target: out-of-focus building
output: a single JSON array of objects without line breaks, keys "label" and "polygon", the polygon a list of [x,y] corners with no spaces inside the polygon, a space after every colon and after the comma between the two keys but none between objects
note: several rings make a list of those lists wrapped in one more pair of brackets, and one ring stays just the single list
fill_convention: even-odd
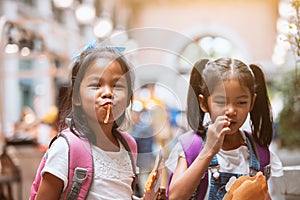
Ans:
[{"label": "out-of-focus building", "polygon": [[[1,129],[9,131],[11,125],[19,119],[23,106],[29,106],[34,109],[34,99],[44,105],[37,113],[38,117],[42,116],[54,105],[58,87],[66,80],[70,58],[79,51],[82,46],[90,40],[95,38],[102,42],[107,42],[112,45],[121,45],[127,48],[126,53],[136,68],[137,88],[150,83],[157,83],[173,93],[174,97],[167,100],[169,104],[183,110],[185,106],[185,99],[187,87],[188,74],[194,62],[201,57],[209,57],[232,56],[248,62],[260,63],[266,71],[271,73],[276,72],[277,66],[272,60],[277,40],[279,12],[279,0],[253,1],[228,0],[224,1],[218,0],[207,1],[203,0],[157,0],[151,1],[121,0],[107,1],[109,0],[53,1],[24,0],[14,1],[1,0],[2,27],[1,40],[1,92],[5,95],[1,96]],[[18,53],[6,53],[4,49],[8,43],[17,42],[20,48]],[[23,49],[27,44],[31,42],[30,52]]]},{"label": "out-of-focus building", "polygon": [[[286,0],[253,0],[249,1],[235,0],[90,0],[0,0],[0,7],[0,114],[0,130],[2,139],[0,144],[4,144],[6,138],[21,139],[36,138],[39,144],[46,145],[51,136],[50,129],[44,124],[33,129],[15,129],[25,124],[21,114],[30,107],[34,114],[28,116],[25,125],[34,125],[34,121],[39,121],[47,116],[53,119],[58,104],[57,99],[61,87],[67,83],[69,68],[72,56],[77,54],[88,41],[95,39],[108,45],[126,47],[125,54],[135,67],[136,77],[136,91],[146,85],[159,85],[159,98],[163,100],[167,108],[184,111],[186,104],[186,94],[188,86],[189,73],[195,61],[203,57],[214,58],[225,56],[235,57],[249,63],[257,63],[262,65],[268,79],[274,78],[284,67],[293,65],[288,53],[288,46],[284,40],[284,36],[289,30],[287,21],[291,14],[290,2]],[[23,190],[25,198],[28,193],[28,185]]]}]

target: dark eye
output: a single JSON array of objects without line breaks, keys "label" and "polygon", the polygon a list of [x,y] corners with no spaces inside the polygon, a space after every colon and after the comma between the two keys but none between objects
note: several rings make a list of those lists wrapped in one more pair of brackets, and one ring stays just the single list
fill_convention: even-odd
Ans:
[{"label": "dark eye", "polygon": [[97,88],[101,87],[101,84],[97,83],[92,83],[94,84],[90,84],[89,87],[93,88]]},{"label": "dark eye", "polygon": [[226,103],[226,101],[215,101],[216,104],[225,105]]},{"label": "dark eye", "polygon": [[243,105],[249,103],[246,101],[240,101],[236,103],[239,105]]},{"label": "dark eye", "polygon": [[114,85],[114,88],[120,88],[118,89],[126,88],[126,85],[122,83],[118,83]]}]

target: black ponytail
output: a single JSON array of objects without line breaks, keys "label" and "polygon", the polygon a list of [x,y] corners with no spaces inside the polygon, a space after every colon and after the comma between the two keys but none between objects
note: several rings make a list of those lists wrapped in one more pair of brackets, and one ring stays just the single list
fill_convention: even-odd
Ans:
[{"label": "black ponytail", "polygon": [[253,72],[255,77],[256,89],[255,91],[256,95],[256,99],[252,110],[250,113],[251,122],[251,126],[253,134],[254,139],[262,146],[266,147],[269,146],[272,140],[273,132],[273,118],[271,106],[267,92],[266,82],[265,79],[264,74],[260,67],[256,65],[252,64],[250,66]]},{"label": "black ponytail", "polygon": [[195,63],[195,64],[192,70],[190,77],[188,93],[187,98],[187,120],[189,125],[192,129],[193,130],[204,139],[205,137],[205,129],[203,126],[203,121],[205,113],[200,109],[199,95],[205,93],[207,89],[205,82],[202,77],[202,72],[209,60],[207,59],[202,59]]}]

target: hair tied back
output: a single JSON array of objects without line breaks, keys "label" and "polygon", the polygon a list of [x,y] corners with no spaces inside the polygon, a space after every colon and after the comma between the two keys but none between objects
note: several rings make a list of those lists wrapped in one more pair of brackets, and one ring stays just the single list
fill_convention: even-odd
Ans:
[{"label": "hair tied back", "polygon": [[[94,39],[92,40],[86,44],[86,45],[81,52],[71,58],[73,60],[71,61],[76,61],[78,59],[82,52],[94,49],[97,45],[97,41],[98,40]],[[121,52],[125,51],[126,48],[125,47],[117,46],[106,46],[103,48],[111,48],[117,51]]]}]

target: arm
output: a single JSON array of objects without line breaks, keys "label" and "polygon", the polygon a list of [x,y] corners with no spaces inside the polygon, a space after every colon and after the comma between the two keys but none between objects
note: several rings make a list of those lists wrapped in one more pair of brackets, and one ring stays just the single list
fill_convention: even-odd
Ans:
[{"label": "arm", "polygon": [[[230,131],[228,122],[225,116],[220,116],[216,119],[214,124],[209,125],[208,130],[207,136],[206,143],[204,147],[192,164],[188,168],[187,164],[186,159],[181,157],[179,159],[170,184],[169,200],[178,199],[182,200],[183,199],[189,199],[199,184],[202,177],[209,166],[210,162],[214,155],[218,152],[222,145],[225,135]],[[183,192],[182,188],[186,188]]]},{"label": "arm", "polygon": [[[214,155],[209,155],[202,157],[205,152],[201,151],[197,158],[195,160],[189,168],[188,169],[187,163],[185,158],[181,157],[179,158],[177,166],[173,174],[172,180],[170,184],[169,200],[176,199],[189,199],[190,197],[196,189],[200,182],[200,181],[209,165],[210,162],[213,156]],[[183,191],[182,188],[186,188]]]},{"label": "arm", "polygon": [[37,195],[36,200],[59,200],[63,189],[63,181],[57,177],[47,172],[43,175],[41,184],[37,193]]},{"label": "arm", "polygon": [[57,200],[59,199],[64,187],[68,184],[68,168],[69,158],[68,154],[69,148],[66,140],[62,137],[58,137],[53,143],[48,151],[47,158],[45,165],[41,172],[42,179],[37,192],[37,200],[45,199],[48,200]]}]

